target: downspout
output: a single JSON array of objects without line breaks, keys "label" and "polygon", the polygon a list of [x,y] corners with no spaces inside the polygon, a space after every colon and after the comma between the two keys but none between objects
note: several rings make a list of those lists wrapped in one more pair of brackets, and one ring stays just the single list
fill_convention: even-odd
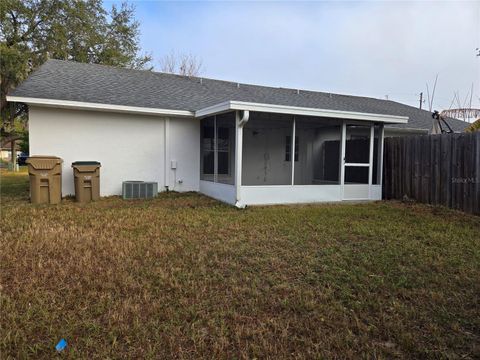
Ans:
[{"label": "downspout", "polygon": [[240,118],[240,111],[236,111],[236,143],[235,141],[236,149],[235,154],[236,158],[235,167],[235,173],[236,199],[235,206],[239,208],[243,208],[246,206],[241,201],[241,188],[242,170],[242,166],[243,128],[245,124],[249,121],[249,111],[245,110]]},{"label": "downspout", "polygon": [[243,115],[241,119],[239,119],[239,126],[243,128],[243,127],[249,120],[249,111],[247,110],[245,111],[243,111]]},{"label": "downspout", "polygon": [[167,192],[169,191],[169,156],[170,158],[169,149],[169,131],[170,119],[165,117],[164,122],[164,185]]}]

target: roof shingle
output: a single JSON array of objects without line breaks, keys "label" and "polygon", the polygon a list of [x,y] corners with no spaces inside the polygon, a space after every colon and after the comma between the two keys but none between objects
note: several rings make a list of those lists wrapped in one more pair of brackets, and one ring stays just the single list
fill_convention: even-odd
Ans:
[{"label": "roof shingle", "polygon": [[[409,117],[408,124],[388,125],[394,127],[430,130],[432,126],[432,118],[430,112],[392,101],[365,97],[334,94],[330,93],[252,85],[219,80],[184,76],[150,71],[136,70],[93,64],[88,64],[58,60],[48,60],[32,74],[9,95],[15,96],[74,101],[164,109],[194,111],[226,101],[239,101],[334,110],[405,116]],[[468,124],[456,119],[449,119],[450,126],[456,131],[462,131]]]}]

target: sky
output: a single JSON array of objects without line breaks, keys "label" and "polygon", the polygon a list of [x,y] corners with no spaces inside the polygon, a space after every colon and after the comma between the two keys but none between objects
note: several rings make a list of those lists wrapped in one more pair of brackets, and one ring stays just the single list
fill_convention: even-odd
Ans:
[{"label": "sky", "polygon": [[[462,106],[469,105],[472,83],[474,88],[472,106],[480,108],[480,56],[476,56],[480,47],[480,1],[430,2],[274,2],[270,1],[260,2],[181,2],[135,1],[136,18],[140,23],[140,41],[143,51],[153,54],[155,70],[160,70],[160,59],[169,53],[188,53],[202,60],[204,77],[270,86],[287,87],[388,99],[419,107],[419,93],[423,92],[425,101],[422,107],[428,109],[427,82],[431,94],[437,74],[438,79],[432,108],[440,110],[458,106],[456,100],[452,106],[455,91],[459,93]],[[106,8],[112,5],[113,1],[105,1]]]}]

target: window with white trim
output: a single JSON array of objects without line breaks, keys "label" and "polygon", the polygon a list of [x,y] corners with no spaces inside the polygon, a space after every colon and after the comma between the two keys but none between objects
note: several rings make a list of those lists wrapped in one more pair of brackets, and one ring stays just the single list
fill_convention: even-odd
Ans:
[{"label": "window with white trim", "polygon": [[[291,154],[292,138],[289,134],[285,138],[285,161],[291,161]],[[295,148],[294,161],[297,162],[299,158],[298,154],[299,152],[299,141],[298,136],[295,136]]]}]

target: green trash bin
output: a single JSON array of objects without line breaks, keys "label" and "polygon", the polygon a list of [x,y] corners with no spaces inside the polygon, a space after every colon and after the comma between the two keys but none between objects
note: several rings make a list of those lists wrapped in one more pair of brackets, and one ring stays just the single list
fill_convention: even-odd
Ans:
[{"label": "green trash bin", "polygon": [[87,202],[99,200],[100,196],[100,170],[101,164],[96,161],[77,161],[72,163],[73,173],[74,171],[75,196],[77,202]]},{"label": "green trash bin", "polygon": [[62,174],[62,159],[54,156],[31,156],[26,161],[28,168],[30,183],[30,196],[32,204],[57,204],[61,202]]}]

